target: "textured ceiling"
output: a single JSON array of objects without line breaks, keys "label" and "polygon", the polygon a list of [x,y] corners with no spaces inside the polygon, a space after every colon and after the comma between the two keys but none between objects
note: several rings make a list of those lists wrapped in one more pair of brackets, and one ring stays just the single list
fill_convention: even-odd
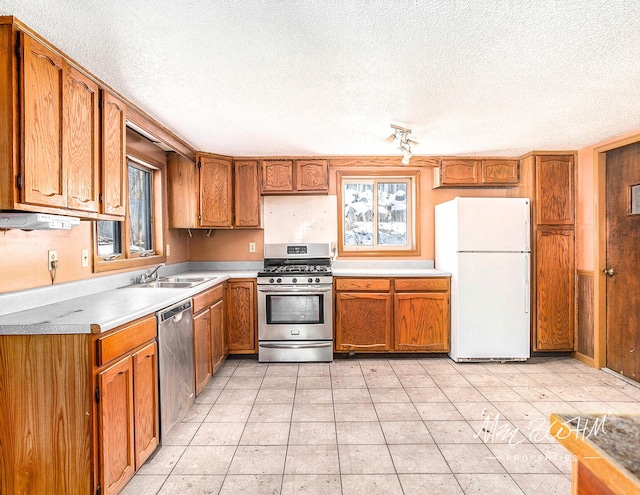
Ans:
[{"label": "textured ceiling", "polygon": [[0,0],[0,14],[14,15],[198,149],[231,155],[326,154],[394,154],[397,150],[383,139],[391,133],[390,122],[412,127],[414,137],[421,142],[413,148],[415,154],[513,155],[536,149],[576,149],[640,127],[640,3],[636,0],[252,0]]}]

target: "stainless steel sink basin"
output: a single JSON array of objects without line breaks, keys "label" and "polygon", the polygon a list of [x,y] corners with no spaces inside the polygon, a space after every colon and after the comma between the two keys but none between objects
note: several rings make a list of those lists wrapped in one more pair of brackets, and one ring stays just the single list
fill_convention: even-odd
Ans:
[{"label": "stainless steel sink basin", "polygon": [[159,280],[135,285],[135,287],[146,288],[189,288],[194,286],[198,284],[193,282],[172,282]]},{"label": "stainless steel sink basin", "polygon": [[157,280],[140,284],[136,284],[135,287],[146,288],[190,288],[211,280],[214,277],[187,277],[189,276],[182,277],[178,276],[176,277],[162,277]]}]

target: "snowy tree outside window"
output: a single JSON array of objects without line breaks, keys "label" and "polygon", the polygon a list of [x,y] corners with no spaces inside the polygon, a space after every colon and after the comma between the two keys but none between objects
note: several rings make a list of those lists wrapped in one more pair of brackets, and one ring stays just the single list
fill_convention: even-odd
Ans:
[{"label": "snowy tree outside window", "polygon": [[343,177],[341,185],[342,239],[342,251],[405,251],[414,249],[413,228],[413,177]]}]

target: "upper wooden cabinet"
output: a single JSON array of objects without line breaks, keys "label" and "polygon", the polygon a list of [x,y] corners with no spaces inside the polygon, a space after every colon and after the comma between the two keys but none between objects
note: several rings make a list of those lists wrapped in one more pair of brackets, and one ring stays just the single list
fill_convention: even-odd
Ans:
[{"label": "upper wooden cabinet", "polygon": [[176,153],[168,153],[167,168],[169,228],[255,228],[260,226],[260,202],[258,182],[258,161],[244,161],[232,162],[230,158],[198,153],[196,164]]},{"label": "upper wooden cabinet", "polygon": [[101,98],[102,122],[102,147],[101,151],[102,159],[102,175],[101,182],[102,204],[101,213],[111,215],[124,216],[126,212],[128,169],[126,161],[126,105],[121,100],[103,89]]},{"label": "upper wooden cabinet", "polygon": [[281,194],[328,194],[328,161],[323,159],[306,159],[304,160],[263,160],[261,164],[261,191],[262,195]]},{"label": "upper wooden cabinet", "polygon": [[[52,46],[21,30],[15,23],[0,24],[0,64],[8,69],[5,77],[0,78],[0,176],[0,209],[61,213],[94,219],[104,212],[106,218],[124,217],[126,200],[124,146],[124,104],[120,103],[120,123],[115,140],[110,118],[103,110],[101,127],[100,87],[95,79],[79,69]],[[116,209],[100,205],[100,192],[105,200],[117,195]],[[116,165],[109,157],[117,154],[119,170],[114,176],[113,170]],[[4,23],[13,18],[3,18]]]},{"label": "upper wooden cabinet", "polygon": [[203,154],[198,154],[196,158],[199,171],[200,195],[200,209],[199,218],[201,227],[232,227],[233,219],[232,200],[233,196],[232,181],[232,173],[233,167],[231,159],[221,158]]},{"label": "upper wooden cabinet", "polygon": [[239,227],[253,227],[255,228],[260,226],[260,201],[259,203],[260,190],[258,174],[258,161],[234,161],[234,226]]},{"label": "upper wooden cabinet", "polygon": [[439,167],[433,169],[434,178],[433,183],[433,188],[442,187],[507,187],[517,185],[519,180],[519,161],[515,159],[441,159]]},{"label": "upper wooden cabinet", "polygon": [[559,156],[536,156],[535,162],[536,190],[536,224],[541,225],[574,225],[575,212],[574,169],[574,159],[572,155],[561,155]]}]

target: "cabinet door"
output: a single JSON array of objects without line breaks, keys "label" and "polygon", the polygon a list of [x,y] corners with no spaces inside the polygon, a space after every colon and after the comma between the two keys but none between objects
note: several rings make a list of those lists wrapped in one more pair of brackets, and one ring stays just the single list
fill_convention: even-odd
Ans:
[{"label": "cabinet door", "polygon": [[293,192],[294,185],[293,180],[293,163],[290,159],[283,161],[263,161],[262,164],[261,190],[262,194],[267,194]]},{"label": "cabinet door", "polygon": [[199,211],[199,181],[198,170],[196,164],[184,157],[174,152],[169,152],[167,155],[167,198],[168,208],[169,228],[197,228],[199,225],[198,219]]},{"label": "cabinet door", "polygon": [[570,351],[574,350],[574,294],[575,266],[574,247],[575,239],[573,229],[538,229],[536,236],[536,249],[535,253],[536,271],[536,315],[535,350],[545,350]]},{"label": "cabinet door", "polygon": [[328,193],[328,165],[326,160],[298,160],[296,163],[296,190],[299,192],[324,192]]},{"label": "cabinet door", "polygon": [[210,367],[210,354],[211,350],[210,343],[210,327],[211,321],[209,308],[193,317],[194,325],[194,353],[195,375],[195,391],[197,396],[207,384],[211,376]]},{"label": "cabinet door", "polygon": [[230,354],[248,354],[256,352],[255,309],[255,296],[256,286],[254,281],[246,281],[230,280],[228,287],[228,295],[227,306],[228,310],[227,331],[227,343]]},{"label": "cabinet door", "polygon": [[135,469],[134,434],[133,375],[132,358],[128,356],[98,375],[98,383],[100,391],[100,398],[98,412],[100,451],[100,483],[102,487],[103,494],[108,495],[119,493],[129,480],[133,477]]},{"label": "cabinet door", "polygon": [[448,295],[444,293],[395,293],[394,312],[395,351],[444,352],[449,351],[449,308]]},{"label": "cabinet door", "polygon": [[482,160],[481,165],[481,183],[488,185],[514,185],[518,183],[518,160],[493,159],[495,160]]},{"label": "cabinet door", "polygon": [[235,211],[234,226],[239,227],[260,227],[260,194],[258,178],[258,161],[238,161],[234,162],[235,182],[234,207]]},{"label": "cabinet door", "polygon": [[467,159],[448,159],[446,160],[442,160],[440,165],[441,183],[442,186],[449,185],[475,185],[479,183],[479,171],[480,161]]},{"label": "cabinet door", "polygon": [[536,156],[536,220],[538,225],[572,225],[574,221],[575,206],[574,201],[574,165],[573,156]]},{"label": "cabinet door", "polygon": [[102,95],[102,144],[101,157],[102,205],[101,212],[110,215],[124,216],[126,212],[126,199],[128,194],[127,187],[128,182],[126,156],[126,107],[124,103],[113,95],[103,90]]},{"label": "cabinet door", "polygon": [[65,81],[63,143],[65,169],[67,173],[67,202],[69,208],[79,210],[98,213],[99,204],[99,89],[97,84],[89,78],[71,66],[67,66],[68,70]]},{"label": "cabinet door", "polygon": [[224,331],[225,333],[224,323],[225,307],[224,300],[220,300],[210,308],[211,321],[210,326],[211,334],[210,338],[211,344],[211,374],[214,374],[224,361],[226,353],[225,355]]},{"label": "cabinet door", "polygon": [[23,170],[24,174],[23,199],[25,203],[56,207],[67,207],[67,180],[63,162],[64,78],[66,64],[62,58],[25,34],[21,33],[23,50],[22,63],[22,112]]},{"label": "cabinet door", "polygon": [[232,227],[232,164],[230,160],[202,155],[198,157],[198,162],[200,182],[200,227]]},{"label": "cabinet door", "polygon": [[335,346],[336,351],[360,350],[365,352],[388,351],[392,349],[391,334],[391,295],[378,293],[341,293],[336,293]]},{"label": "cabinet door", "polygon": [[135,454],[135,462],[137,471],[150,456],[159,444],[159,412],[157,344],[153,342],[133,355],[134,397]]}]

